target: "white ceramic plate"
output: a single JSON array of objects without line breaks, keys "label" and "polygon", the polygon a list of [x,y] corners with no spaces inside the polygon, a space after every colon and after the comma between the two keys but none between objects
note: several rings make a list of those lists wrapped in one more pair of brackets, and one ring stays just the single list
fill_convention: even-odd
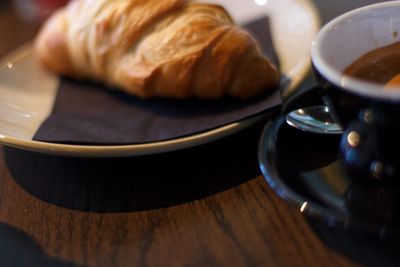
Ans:
[{"label": "white ceramic plate", "polygon": [[[254,117],[227,125],[210,131],[182,138],[153,143],[117,146],[95,146],[67,145],[33,141],[32,138],[39,127],[51,112],[57,91],[59,81],[57,77],[43,70],[35,60],[30,46],[26,46],[19,49],[3,60],[0,66],[0,143],[27,150],[58,155],[88,157],[112,157],[145,155],[166,152],[190,147],[210,142],[237,132],[249,126],[259,120],[260,116]],[[267,15],[270,20],[273,42],[280,62],[281,72],[285,78],[281,84],[281,91],[287,92],[295,88],[305,76],[310,66],[309,52],[311,42],[318,30],[320,25],[318,15],[310,1],[306,0],[208,0],[208,2],[215,3],[222,5],[229,11],[237,23],[244,24]]]}]

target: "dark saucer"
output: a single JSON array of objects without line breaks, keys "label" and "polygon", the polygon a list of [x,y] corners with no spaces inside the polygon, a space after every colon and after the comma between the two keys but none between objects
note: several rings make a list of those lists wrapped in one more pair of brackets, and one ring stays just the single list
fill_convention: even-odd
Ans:
[{"label": "dark saucer", "polygon": [[301,212],[313,218],[321,220],[330,226],[343,228],[346,230],[359,231],[374,234],[382,238],[391,235],[400,235],[400,221],[397,216],[387,217],[380,215],[389,213],[380,206],[375,207],[380,213],[371,213],[366,216],[360,216],[359,212],[354,212],[354,202],[358,210],[380,202],[373,199],[358,199],[358,191],[353,187],[342,166],[342,161],[339,155],[339,145],[341,136],[319,135],[302,132],[287,125],[283,115],[266,125],[259,144],[259,161],[262,172],[270,187],[284,200],[298,207]]}]

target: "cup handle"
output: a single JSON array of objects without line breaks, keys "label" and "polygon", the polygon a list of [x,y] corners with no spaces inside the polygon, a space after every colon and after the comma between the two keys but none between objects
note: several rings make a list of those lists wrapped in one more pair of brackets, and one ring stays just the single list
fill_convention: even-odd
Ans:
[{"label": "cup handle", "polygon": [[319,84],[314,84],[298,91],[290,97],[283,103],[282,110],[283,114],[287,115],[289,113],[294,110],[306,107],[320,105],[325,105],[323,98],[326,94],[326,92]]}]

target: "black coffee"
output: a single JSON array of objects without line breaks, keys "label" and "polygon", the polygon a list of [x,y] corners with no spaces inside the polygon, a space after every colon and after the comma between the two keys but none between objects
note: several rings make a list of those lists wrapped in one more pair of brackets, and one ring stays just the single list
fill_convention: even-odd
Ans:
[{"label": "black coffee", "polygon": [[364,55],[358,59],[345,69],[344,74],[360,79],[377,83],[386,84],[398,75],[400,74],[400,42],[394,44],[380,48],[374,50]]}]

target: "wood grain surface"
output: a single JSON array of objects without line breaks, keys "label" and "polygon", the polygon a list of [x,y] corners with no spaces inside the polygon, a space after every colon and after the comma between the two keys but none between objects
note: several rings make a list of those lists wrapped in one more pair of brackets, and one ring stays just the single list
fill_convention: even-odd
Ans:
[{"label": "wood grain surface", "polygon": [[[381,241],[369,236],[333,229],[303,216],[297,209],[288,205],[269,188],[260,173],[256,156],[258,140],[265,121],[234,136],[203,146],[172,153],[153,156],[119,159],[82,159],[48,156],[6,147],[0,148],[0,266],[63,266],[67,267],[90,266],[298,266],[398,266],[400,251],[397,240]],[[5,54],[34,36],[37,27],[18,18],[9,4],[1,4],[0,9],[0,56]]]}]

